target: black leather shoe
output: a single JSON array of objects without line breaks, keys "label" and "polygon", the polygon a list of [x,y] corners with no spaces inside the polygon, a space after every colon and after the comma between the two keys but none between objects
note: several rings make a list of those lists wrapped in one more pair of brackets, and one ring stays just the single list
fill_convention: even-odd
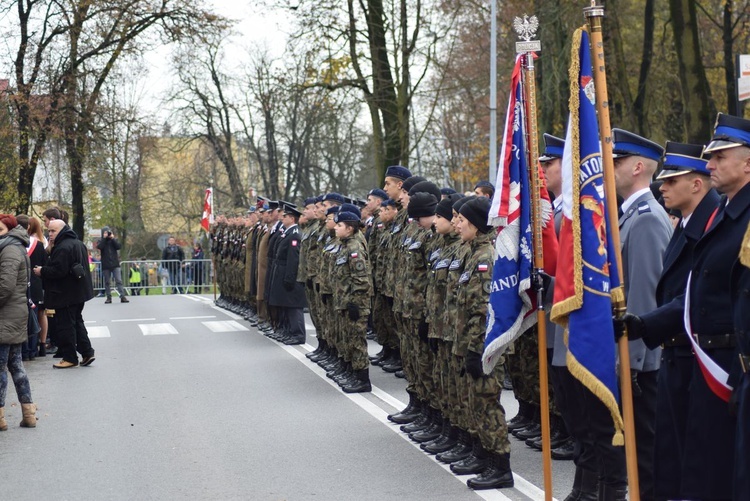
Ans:
[{"label": "black leather shoe", "polygon": [[486,469],[481,472],[477,477],[468,480],[467,484],[471,489],[478,490],[514,487],[514,481],[509,462],[509,455],[492,453],[490,457],[489,463]]},{"label": "black leather shoe", "polygon": [[404,379],[406,378],[405,374],[403,370],[399,370],[394,373],[394,376],[397,378]]},{"label": "black leather shoe", "polygon": [[292,338],[290,337],[283,341],[285,345],[299,345],[304,344],[306,340],[304,337],[300,338]]},{"label": "black leather shoe", "polygon": [[[570,436],[563,432],[558,429],[551,430],[550,443],[550,448],[554,449],[562,445],[571,438]],[[542,435],[534,439],[526,439],[525,444],[535,450],[542,451]]]},{"label": "black leather shoe", "polygon": [[571,438],[560,446],[551,450],[551,455],[552,459],[559,460],[570,460],[574,459],[575,448],[574,441]]}]

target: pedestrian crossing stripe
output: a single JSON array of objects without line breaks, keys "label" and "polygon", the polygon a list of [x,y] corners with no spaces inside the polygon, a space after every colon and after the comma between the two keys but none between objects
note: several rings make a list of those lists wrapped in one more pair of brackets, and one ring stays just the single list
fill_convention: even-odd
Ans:
[{"label": "pedestrian crossing stripe", "polygon": [[157,323],[155,324],[138,324],[139,327],[143,335],[175,335],[179,333],[174,326],[169,323]]},{"label": "pedestrian crossing stripe", "polygon": [[86,329],[88,333],[88,338],[110,338],[111,336],[110,332],[108,327],[104,326],[87,326]]},{"label": "pedestrian crossing stripe", "polygon": [[207,328],[213,332],[227,332],[246,331],[250,330],[247,327],[233,320],[228,321],[210,321],[202,322]]}]

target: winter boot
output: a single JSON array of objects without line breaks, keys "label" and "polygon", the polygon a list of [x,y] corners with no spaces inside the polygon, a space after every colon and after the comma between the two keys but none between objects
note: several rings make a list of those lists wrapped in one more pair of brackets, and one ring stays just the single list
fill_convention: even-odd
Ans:
[{"label": "winter boot", "polygon": [[37,423],[36,412],[36,408],[35,404],[31,403],[21,404],[23,418],[19,426],[29,428],[35,428]]},{"label": "winter boot", "polygon": [[355,379],[351,382],[352,383],[342,387],[343,391],[346,393],[355,393],[370,392],[372,388],[371,387],[371,383],[369,377],[369,368],[354,371]]},{"label": "winter boot", "polygon": [[478,490],[513,487],[514,483],[513,475],[510,467],[509,454],[505,454],[491,453],[488,466],[476,477],[468,480],[467,484],[471,489]]}]

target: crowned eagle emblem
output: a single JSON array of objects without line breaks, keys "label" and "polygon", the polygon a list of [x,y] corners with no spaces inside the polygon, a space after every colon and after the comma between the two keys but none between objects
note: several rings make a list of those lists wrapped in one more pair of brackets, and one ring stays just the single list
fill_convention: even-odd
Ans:
[{"label": "crowned eagle emblem", "polygon": [[529,18],[526,14],[522,17],[524,18],[516,17],[513,23],[515,31],[517,32],[520,38],[526,41],[531,41],[536,34],[539,24],[538,20],[536,16],[532,16]]}]

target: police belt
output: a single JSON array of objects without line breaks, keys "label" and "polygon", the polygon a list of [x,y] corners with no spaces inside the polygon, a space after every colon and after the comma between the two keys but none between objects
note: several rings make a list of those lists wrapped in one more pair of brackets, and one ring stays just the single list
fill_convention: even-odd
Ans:
[{"label": "police belt", "polygon": [[[693,334],[694,337],[699,347],[705,350],[710,349],[719,349],[734,348],[736,345],[736,338],[734,334],[706,335]],[[663,347],[667,348],[676,347],[690,347],[691,345],[690,341],[686,338],[684,334],[680,334],[670,338],[663,343]]]}]

